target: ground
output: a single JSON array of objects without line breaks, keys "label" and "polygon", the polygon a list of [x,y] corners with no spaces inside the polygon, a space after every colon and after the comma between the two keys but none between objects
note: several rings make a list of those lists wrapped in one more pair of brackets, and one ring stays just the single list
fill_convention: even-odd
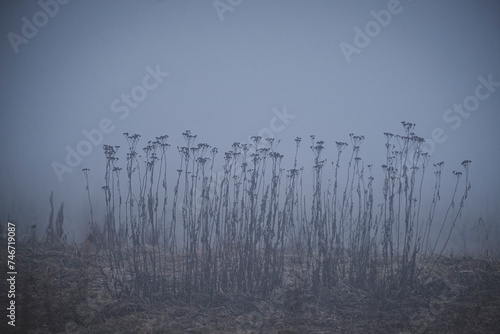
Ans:
[{"label": "ground", "polygon": [[[299,288],[285,287],[265,298],[258,298],[241,293],[228,295],[221,292],[211,298],[194,297],[191,302],[165,297],[158,301],[118,299],[107,293],[103,283],[103,262],[72,247],[56,248],[46,248],[33,249],[27,248],[19,249],[16,255],[18,271],[16,279],[16,327],[8,326],[5,317],[0,326],[0,332],[43,333],[291,333],[500,333],[500,260],[488,258],[444,257],[435,267],[432,274],[401,297],[382,298],[372,291],[354,288],[346,284],[339,283],[335,288],[321,290],[317,297]],[[2,284],[2,295],[7,296],[7,284]],[[6,271],[2,272],[2,282],[6,280]],[[6,260],[7,254],[2,250],[2,258]]]}]

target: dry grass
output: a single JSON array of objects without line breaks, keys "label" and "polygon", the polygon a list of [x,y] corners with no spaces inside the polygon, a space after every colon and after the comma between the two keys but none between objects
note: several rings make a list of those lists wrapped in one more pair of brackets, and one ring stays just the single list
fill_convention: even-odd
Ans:
[{"label": "dry grass", "polygon": [[370,290],[355,288],[345,283],[339,283],[335,288],[322,288],[319,298],[298,284],[299,274],[290,269],[291,261],[287,261],[287,273],[285,286],[275,291],[267,298],[258,298],[242,293],[218,293],[211,298],[196,295],[190,304],[178,298],[165,298],[163,302],[150,302],[146,300],[117,299],[106,289],[102,271],[107,263],[106,259],[97,257],[90,251],[71,249],[38,249],[35,255],[27,248],[18,252],[18,295],[16,301],[21,307],[18,311],[16,330],[23,333],[246,333],[487,333],[497,333],[500,328],[500,261],[495,259],[443,257],[436,265],[430,275],[418,278],[414,289],[399,298],[382,298]]},{"label": "dry grass", "polygon": [[[195,333],[356,333],[495,332],[499,327],[499,266],[498,260],[445,257],[444,251],[463,208],[471,185],[468,178],[469,159],[463,162],[464,174],[453,171],[456,181],[451,200],[442,222],[433,222],[440,197],[442,163],[434,164],[435,183],[429,213],[421,212],[422,192],[429,156],[422,151],[423,139],[413,134],[414,124],[403,122],[404,135],[386,134],[386,163],[382,167],[382,199],[375,200],[371,165],[365,165],[359,154],[363,136],[350,135],[352,151],[344,164],[340,154],[349,144],[337,141],[337,159],[332,165],[333,177],[326,183],[325,146],[312,135],[310,148],[314,155],[312,193],[306,196],[303,190],[303,168],[298,166],[297,159],[301,139],[297,137],[293,169],[281,168],[282,156],[276,150],[278,143],[269,137],[263,144],[260,137],[252,137],[252,144],[233,143],[231,151],[225,153],[223,170],[216,174],[213,163],[219,151],[205,143],[195,144],[196,136],[187,131],[183,133],[187,146],[177,148],[181,157],[174,186],[167,184],[168,136],[158,137],[144,148],[142,158],[137,149],[140,136],[125,134],[129,148],[124,169],[126,180],[121,179],[116,146],[105,145],[105,216],[102,222],[94,217],[89,186],[89,170],[84,168],[90,213],[90,234],[84,245],[67,245],[62,227],[64,218],[62,205],[53,229],[54,210],[51,196],[51,214],[44,244],[37,243],[35,229],[26,249],[17,251],[18,287],[18,323],[23,333],[99,333],[103,332],[144,333],[166,332]],[[435,242],[428,238],[436,223],[439,233]],[[343,179],[339,177],[342,164],[345,168]]]}]

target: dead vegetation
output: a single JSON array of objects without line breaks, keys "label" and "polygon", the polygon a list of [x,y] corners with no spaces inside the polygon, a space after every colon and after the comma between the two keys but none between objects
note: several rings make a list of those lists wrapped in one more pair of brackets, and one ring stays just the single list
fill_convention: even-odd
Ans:
[{"label": "dead vegetation", "polygon": [[295,284],[297,273],[287,269],[287,283],[265,298],[242,293],[215,293],[210,299],[202,295],[194,297],[190,303],[183,298],[166,298],[161,302],[136,299],[116,298],[106,287],[102,270],[106,269],[107,260],[102,256],[98,257],[89,249],[67,247],[63,250],[42,247],[34,254],[26,247],[18,253],[18,295],[16,301],[20,306],[16,329],[21,333],[368,333],[497,333],[500,328],[500,261],[489,258],[463,258],[445,257],[441,258],[428,278],[418,278],[414,288],[399,296],[381,298],[368,289],[355,288],[346,283],[342,283],[333,288],[322,288],[318,296]]},{"label": "dead vegetation", "polygon": [[[423,139],[413,134],[414,124],[403,122],[404,135],[385,133],[386,163],[382,165],[383,177],[378,188],[373,185],[372,166],[364,164],[359,152],[364,136],[350,135],[352,149],[345,163],[341,159],[349,144],[336,141],[337,152],[330,168],[331,178],[326,179],[327,168],[324,143],[311,136],[311,150],[313,154],[312,192],[304,191],[304,168],[299,166],[297,156],[302,139],[297,138],[293,167],[287,170],[281,167],[283,155],[277,152],[278,141],[252,136],[252,143],[233,143],[231,151],[224,153],[222,170],[217,174],[214,161],[219,151],[205,143],[195,144],[196,136],[187,131],[182,134],[187,146],[177,148],[180,160],[172,187],[168,182],[167,136],[158,137],[144,148],[143,156],[136,151],[140,136],[125,134],[128,145],[124,180],[118,162],[118,146],[104,145],[106,161],[104,182],[105,214],[101,224],[94,214],[89,183],[90,170],[84,169],[90,216],[90,235],[82,245],[67,243],[63,229],[64,216],[62,204],[54,227],[52,195],[49,226],[42,242],[37,241],[35,225],[29,242],[17,254],[19,312],[17,320],[21,332],[44,333],[360,333],[493,333],[500,329],[500,262],[491,258],[455,258],[444,254],[471,187],[468,176],[470,160],[462,161],[463,172],[453,171],[451,202],[442,211],[445,217],[438,221],[435,217],[440,206],[443,163],[434,164],[434,183],[432,194],[426,194],[423,188],[429,157],[422,149]],[[428,202],[426,213],[421,202]],[[382,194],[375,200],[377,188]]]}]

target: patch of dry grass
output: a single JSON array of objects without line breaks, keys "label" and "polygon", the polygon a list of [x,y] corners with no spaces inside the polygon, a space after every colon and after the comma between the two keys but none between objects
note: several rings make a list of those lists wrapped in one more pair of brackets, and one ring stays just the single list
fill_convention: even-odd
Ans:
[{"label": "patch of dry grass", "polygon": [[258,298],[244,293],[216,294],[211,298],[195,297],[190,304],[181,299],[167,298],[162,302],[150,302],[143,300],[117,299],[107,291],[101,271],[107,262],[104,258],[95,257],[94,253],[71,249],[47,249],[42,247],[33,255],[29,249],[21,249],[18,254],[18,295],[16,301],[20,306],[16,329],[23,333],[251,333],[491,333],[497,333],[500,328],[500,261],[496,259],[443,257],[437,264],[428,278],[419,280],[414,289],[399,298],[381,300],[373,291],[353,287],[346,283],[339,284],[333,288],[322,288],[319,297],[296,285],[297,273],[287,270],[287,284],[266,298]]}]

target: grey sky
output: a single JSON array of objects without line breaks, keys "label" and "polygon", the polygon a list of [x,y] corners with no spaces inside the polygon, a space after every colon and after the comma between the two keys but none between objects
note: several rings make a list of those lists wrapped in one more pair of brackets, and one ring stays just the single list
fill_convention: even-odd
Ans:
[{"label": "grey sky", "polygon": [[[309,134],[325,141],[327,159],[334,160],[336,140],[347,141],[349,132],[366,136],[362,149],[364,161],[375,164],[374,177],[381,180],[380,166],[384,157],[384,132],[402,133],[401,120],[416,123],[416,133],[429,140],[435,132],[431,162],[446,161],[445,182],[454,180],[450,172],[460,169],[461,160],[470,159],[472,188],[466,219],[483,218],[499,224],[500,177],[498,166],[500,159],[500,5],[495,1],[297,1],[220,0],[216,7],[212,1],[97,0],[60,2],[41,0],[42,4],[59,4],[46,7],[50,15],[36,14],[43,9],[37,1],[2,1],[0,13],[1,98],[0,103],[0,215],[3,222],[9,213],[14,219],[47,224],[50,192],[54,191],[55,203],[65,201],[66,221],[78,226],[85,223],[88,213],[82,168],[90,167],[96,202],[102,194],[104,159],[102,144],[125,146],[122,132],[142,134],[142,143],[164,134],[170,135],[172,166],[177,166],[178,158],[175,147],[183,144],[181,133],[189,128],[199,139],[226,152],[234,141],[245,141],[250,136],[272,132],[281,142],[279,150],[291,159],[295,136],[304,138],[301,157],[307,169],[312,163],[312,154],[307,148]],[[53,169],[54,162],[66,165],[67,145],[75,150],[80,142],[87,139],[82,132],[99,128],[101,121],[108,133],[94,137],[98,145],[60,180]],[[12,33],[23,39],[23,16],[30,22],[39,20],[38,33],[24,29],[33,36],[20,43]],[[358,48],[347,58],[341,43]],[[456,111],[453,104],[465,104],[474,111]],[[142,101],[126,103],[123,96],[133,94]],[[151,71],[169,72],[155,80]],[[392,12],[390,19],[380,11]],[[367,36],[359,37],[357,27]],[[291,168],[291,161],[287,159],[285,168]],[[485,87],[484,80],[494,82]]]}]

